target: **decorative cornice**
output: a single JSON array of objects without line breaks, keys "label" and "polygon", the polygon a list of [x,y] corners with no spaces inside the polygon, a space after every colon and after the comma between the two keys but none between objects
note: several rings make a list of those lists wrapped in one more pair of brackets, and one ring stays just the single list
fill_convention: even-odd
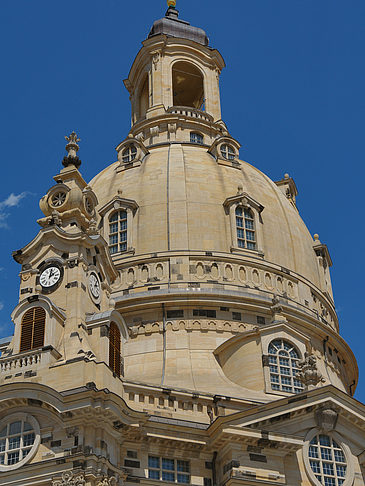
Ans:
[{"label": "decorative cornice", "polygon": [[62,479],[60,480],[53,480],[52,482],[52,486],[85,486],[86,482],[82,473],[64,472],[62,475]]}]

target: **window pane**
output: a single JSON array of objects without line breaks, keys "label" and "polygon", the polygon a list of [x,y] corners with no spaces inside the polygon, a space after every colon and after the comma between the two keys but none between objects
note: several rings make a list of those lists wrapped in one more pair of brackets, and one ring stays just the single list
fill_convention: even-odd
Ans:
[{"label": "window pane", "polygon": [[249,220],[245,219],[245,225],[246,229],[254,229],[253,221],[251,220]]},{"label": "window pane", "polygon": [[31,434],[24,435],[23,441],[23,445],[24,447],[33,445],[33,444],[35,440],[35,434],[33,433]]},{"label": "window pane", "polygon": [[162,461],[162,469],[167,470],[174,470],[174,461],[173,459],[169,459],[163,458]]},{"label": "window pane", "polygon": [[33,429],[33,428],[28,422],[24,422],[23,429],[23,431],[32,431]]},{"label": "window pane", "polygon": [[331,446],[330,439],[328,436],[324,435],[320,435],[319,437],[319,441],[322,446],[326,446],[330,447]]},{"label": "window pane", "polygon": [[0,437],[5,437],[6,435],[7,427],[5,426],[0,432]]},{"label": "window pane", "polygon": [[9,435],[12,435],[21,433],[21,422],[19,421],[17,422],[13,422],[15,423],[10,424],[9,429]]},{"label": "window pane", "polygon": [[16,452],[8,453],[8,462],[7,460],[8,465],[12,465],[18,463],[19,461],[19,451]]},{"label": "window pane", "polygon": [[160,468],[160,459],[159,457],[149,456],[148,459],[148,467],[151,468]]},{"label": "window pane", "polygon": [[0,452],[4,452],[5,450],[6,441],[7,440],[3,439],[1,440],[0,441]]},{"label": "window pane", "polygon": [[117,233],[118,231],[118,223],[111,223],[109,229],[110,233]]},{"label": "window pane", "polygon": [[190,477],[189,475],[181,474],[178,473],[177,476],[177,481],[178,483],[189,484],[190,482]]},{"label": "window pane", "polygon": [[247,248],[253,250],[257,249],[256,248],[255,244],[250,242],[247,242]]},{"label": "window pane", "polygon": [[178,460],[177,461],[177,471],[182,472],[190,472],[190,464],[188,461]]},{"label": "window pane", "polygon": [[152,479],[156,479],[159,480],[160,478],[159,474],[160,476],[159,470],[149,470],[148,473],[148,477]]},{"label": "window pane", "polygon": [[309,449],[309,457],[315,458],[319,458],[318,452],[318,448],[313,446],[310,446]]},{"label": "window pane", "polygon": [[17,436],[9,438],[9,449],[15,449],[20,448],[20,436]]},{"label": "window pane", "polygon": [[113,214],[110,218],[110,220],[111,222],[118,221],[118,214],[117,212]]},{"label": "window pane", "polygon": [[254,241],[255,241],[255,233],[251,231],[246,230],[248,231],[246,231],[246,236],[247,240]]},{"label": "window pane", "polygon": [[175,481],[175,476],[174,472],[170,472],[162,471],[162,480],[167,481]]},{"label": "window pane", "polygon": [[0,457],[0,464],[3,465],[4,465],[5,461],[5,455],[1,454]]}]

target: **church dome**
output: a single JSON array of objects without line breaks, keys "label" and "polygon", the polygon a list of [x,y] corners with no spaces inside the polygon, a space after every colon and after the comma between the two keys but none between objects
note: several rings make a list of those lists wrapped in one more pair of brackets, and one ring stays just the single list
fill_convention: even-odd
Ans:
[{"label": "church dome", "polygon": [[[314,241],[295,207],[278,186],[259,170],[246,162],[239,161],[237,168],[219,164],[206,148],[193,143],[185,142],[181,144],[170,145],[166,144],[150,148],[141,166],[118,172],[119,164],[115,163],[104,170],[93,179],[90,184],[97,195],[101,208],[120,192],[124,198],[135,200],[139,205],[137,229],[134,239],[135,255],[158,252],[175,251],[215,252],[222,255],[241,254],[243,257],[273,264],[282,267],[320,287],[320,280],[316,254],[313,248]],[[248,195],[263,207],[255,229],[259,240],[258,252],[238,248],[234,252],[227,213],[224,203],[231,198],[241,194]]]},{"label": "church dome", "polygon": [[[204,32],[178,22],[174,8],[170,8],[164,21],[157,21],[134,61],[125,84],[130,94],[132,109],[131,129],[128,135],[117,147],[118,160],[95,176],[89,185],[97,197],[97,226],[107,244],[119,276],[111,288],[112,305],[122,316],[129,331],[129,338],[124,347],[125,376],[133,382],[222,395],[269,400],[275,395],[298,393],[309,387],[329,383],[349,392],[357,378],[357,367],[351,351],[338,333],[338,321],[333,300],[329,268],[332,262],[327,248],[315,234],[313,239],[300,216],[296,203],[297,189],[294,180],[287,174],[279,181],[273,181],[255,167],[239,158],[240,143],[232,137],[221,115],[219,79],[225,64],[220,52],[208,46]],[[277,359],[291,365],[280,375]]]}]

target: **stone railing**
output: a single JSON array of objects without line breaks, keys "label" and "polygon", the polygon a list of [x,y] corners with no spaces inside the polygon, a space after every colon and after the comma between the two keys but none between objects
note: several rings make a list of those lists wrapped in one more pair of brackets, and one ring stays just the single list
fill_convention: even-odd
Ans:
[{"label": "stone railing", "polygon": [[174,106],[167,109],[168,113],[177,114],[199,119],[202,119],[208,122],[213,122],[213,117],[205,112],[195,108],[189,107],[178,106]]},{"label": "stone railing", "polygon": [[13,373],[11,372],[21,372],[29,370],[31,368],[42,366],[43,367],[49,365],[59,359],[61,355],[56,349],[49,345],[38,349],[25,352],[10,356],[2,357],[0,359],[0,375],[5,373],[8,375]]},{"label": "stone railing", "polygon": [[30,367],[40,363],[41,362],[42,350],[38,350],[36,351],[32,351],[24,353],[14,356],[4,358],[0,358],[0,373],[10,372],[14,370],[22,369]]}]

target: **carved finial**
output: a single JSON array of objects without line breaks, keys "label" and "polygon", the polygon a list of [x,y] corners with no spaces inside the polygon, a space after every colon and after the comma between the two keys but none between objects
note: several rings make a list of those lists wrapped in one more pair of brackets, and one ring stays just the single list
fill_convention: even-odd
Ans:
[{"label": "carved finial", "polygon": [[169,8],[170,7],[175,8],[176,6],[176,0],[167,0],[167,4]]},{"label": "carved finial", "polygon": [[290,177],[291,176],[287,173],[284,174],[284,179],[289,179]]},{"label": "carved finial", "polygon": [[68,156],[64,157],[62,164],[66,167],[70,165],[75,165],[73,166],[79,167],[81,164],[81,160],[77,157],[77,153],[79,149],[78,141],[79,142],[81,142],[80,138],[78,138],[77,134],[73,131],[69,136],[65,136],[65,139],[69,142],[66,146],[66,151],[68,152]]}]

